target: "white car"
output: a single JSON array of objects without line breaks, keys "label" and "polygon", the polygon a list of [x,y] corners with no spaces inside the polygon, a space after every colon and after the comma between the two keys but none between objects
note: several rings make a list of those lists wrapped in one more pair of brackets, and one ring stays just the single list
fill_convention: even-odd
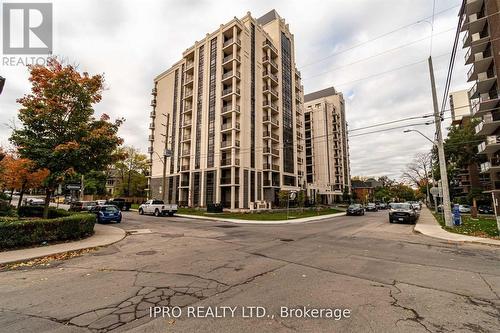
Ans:
[{"label": "white car", "polygon": [[178,208],[176,204],[166,204],[161,200],[157,200],[153,199],[147,201],[139,206],[138,210],[140,215],[147,214],[152,214],[156,216],[162,216],[166,215],[173,216],[177,212]]},{"label": "white car", "polygon": [[470,213],[471,211],[471,207],[468,205],[459,205],[459,209],[460,213]]}]

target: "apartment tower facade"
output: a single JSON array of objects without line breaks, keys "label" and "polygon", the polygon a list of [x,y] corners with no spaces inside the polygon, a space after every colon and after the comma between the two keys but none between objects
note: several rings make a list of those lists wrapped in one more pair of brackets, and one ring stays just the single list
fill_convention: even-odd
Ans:
[{"label": "apartment tower facade", "polygon": [[[180,206],[201,207],[218,203],[229,209],[247,209],[256,205],[269,207],[276,204],[279,190],[300,190],[305,184],[303,108],[303,91],[299,72],[295,65],[294,37],[284,19],[273,10],[259,18],[253,18],[250,13],[240,19],[236,17],[184,51],[182,59],[154,79],[149,148],[151,168],[149,183],[150,197],[160,198],[165,197],[168,202],[177,202]],[[166,185],[163,189],[163,170],[165,166]],[[163,163],[165,148],[167,152],[166,164]]]},{"label": "apartment tower facade", "polygon": [[348,136],[348,132],[345,111],[345,105],[342,93],[338,92],[332,87],[304,95],[304,101],[306,168],[306,177],[308,197],[315,198],[319,195],[322,204],[330,204],[341,199],[344,192],[351,194],[351,189]]},{"label": "apartment tower facade", "polygon": [[468,81],[474,83],[468,94],[471,101],[472,116],[482,118],[481,123],[476,128],[476,134],[485,136],[486,140],[478,146],[478,153],[483,155],[486,161],[480,165],[481,172],[490,174],[491,189],[498,224],[500,213],[500,159],[500,100],[499,96],[500,42],[500,0],[464,0],[459,14],[462,20],[463,47],[468,49],[465,58],[465,64],[471,66],[468,72]]}]

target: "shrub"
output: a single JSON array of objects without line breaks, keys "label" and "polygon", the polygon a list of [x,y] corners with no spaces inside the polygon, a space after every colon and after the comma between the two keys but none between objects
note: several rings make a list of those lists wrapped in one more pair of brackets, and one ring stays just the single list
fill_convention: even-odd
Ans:
[{"label": "shrub", "polygon": [[[18,209],[18,213],[19,217],[43,217],[43,213],[44,207],[42,206],[22,206]],[[61,217],[65,217],[74,214],[63,209],[57,209],[54,207],[49,207],[49,209],[48,218],[51,219]]]},{"label": "shrub", "polygon": [[16,214],[16,212],[13,206],[10,205],[8,201],[5,201],[0,199],[0,216],[15,216]]},{"label": "shrub", "polygon": [[23,247],[40,244],[44,242],[61,241],[83,238],[92,235],[96,221],[95,214],[74,214],[70,216],[62,217],[51,219],[33,219],[21,220],[17,218],[7,217],[0,218],[0,249],[5,249],[15,247]]}]

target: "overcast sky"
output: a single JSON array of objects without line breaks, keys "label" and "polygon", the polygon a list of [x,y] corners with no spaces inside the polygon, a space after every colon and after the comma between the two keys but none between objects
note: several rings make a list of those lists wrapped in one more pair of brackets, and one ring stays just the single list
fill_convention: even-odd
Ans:
[{"label": "overcast sky", "polygon": [[[78,64],[80,69],[94,73],[104,73],[108,89],[104,92],[103,100],[96,108],[98,113],[108,113],[112,118],[125,117],[126,121],[120,132],[126,143],[146,152],[152,83],[155,76],[181,58],[181,53],[192,44],[234,17],[243,17],[249,10],[256,18],[274,8],[288,22],[295,37],[296,59],[302,74],[305,93],[332,86],[343,92],[346,99],[347,119],[352,130],[378,123],[433,112],[427,61],[430,44],[431,24],[420,22],[350,50],[354,46],[431,16],[433,0],[307,0],[204,1],[186,0],[171,1],[91,0],[54,0],[54,54]],[[400,177],[403,169],[416,153],[429,151],[430,143],[415,133],[403,134],[403,129],[350,138],[351,175]],[[461,0],[436,0],[433,46],[432,50],[439,100],[442,96]],[[7,146],[10,133],[8,123],[15,119],[18,107],[15,100],[29,91],[27,69],[21,66],[0,66],[0,75],[8,79],[0,100],[0,145]],[[471,87],[466,81],[466,71],[460,38],[460,46],[453,78],[451,91]],[[416,127],[432,138],[434,134],[434,125]],[[359,134],[364,131],[353,131],[351,135]],[[444,127],[450,125],[447,119]],[[399,47],[413,42],[410,46]]]}]

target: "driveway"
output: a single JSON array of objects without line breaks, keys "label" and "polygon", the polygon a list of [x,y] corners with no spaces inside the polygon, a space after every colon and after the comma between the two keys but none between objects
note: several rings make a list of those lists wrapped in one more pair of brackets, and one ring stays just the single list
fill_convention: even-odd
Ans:
[{"label": "driveway", "polygon": [[[500,326],[500,249],[481,245],[457,245],[414,234],[412,225],[388,224],[386,211],[358,217],[343,217],[311,223],[292,225],[239,225],[174,217],[157,218],[126,211],[121,227],[130,234],[121,242],[66,261],[53,262],[46,266],[0,272],[0,332],[105,332],[109,331],[160,332],[392,332],[495,332]],[[280,316],[282,308],[331,308],[351,311],[349,318],[336,319],[292,318]],[[234,318],[186,318],[186,306],[229,306],[238,308]],[[181,306],[185,314],[180,318],[150,318],[151,306]],[[241,312],[244,306],[261,306],[267,314],[261,318],[243,318]]]}]

